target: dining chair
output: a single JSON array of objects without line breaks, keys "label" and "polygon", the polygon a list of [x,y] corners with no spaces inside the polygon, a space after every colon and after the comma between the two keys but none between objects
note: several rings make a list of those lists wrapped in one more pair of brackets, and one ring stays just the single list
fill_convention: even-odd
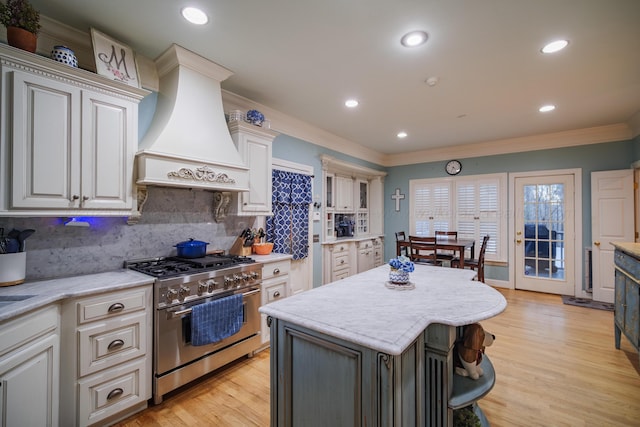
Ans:
[{"label": "dining chair", "polygon": [[435,237],[409,236],[410,248],[410,257],[413,262],[440,266],[443,263],[437,259],[437,242]]},{"label": "dining chair", "polygon": [[[446,239],[457,240],[458,232],[456,231],[435,231],[435,235],[437,239]],[[443,250],[439,249],[437,253],[437,259],[443,261],[447,261],[449,262],[455,258],[455,252],[448,250]]]},{"label": "dining chair", "polygon": [[[477,280],[484,283],[484,266],[486,249],[490,236],[486,234],[483,239],[479,255],[477,259],[464,259],[464,268],[468,268],[477,271]],[[451,262],[452,267],[458,268],[460,264],[460,258],[454,258]]]},{"label": "dining chair", "polygon": [[[395,232],[396,242],[405,242],[407,241],[406,236],[404,231],[398,231],[400,232]],[[404,246],[402,247],[401,248],[401,255],[405,256],[410,257],[409,251],[409,247]]]}]

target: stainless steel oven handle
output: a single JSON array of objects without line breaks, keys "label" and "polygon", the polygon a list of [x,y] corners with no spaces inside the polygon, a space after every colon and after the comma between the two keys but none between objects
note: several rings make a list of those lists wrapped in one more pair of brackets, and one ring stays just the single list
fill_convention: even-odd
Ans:
[{"label": "stainless steel oven handle", "polygon": [[[173,311],[169,311],[170,314],[175,317],[175,316],[179,316],[190,313],[192,312],[192,308],[188,308],[188,309]],[[246,297],[256,294],[260,292],[260,289],[256,289],[242,294],[243,298]]]}]

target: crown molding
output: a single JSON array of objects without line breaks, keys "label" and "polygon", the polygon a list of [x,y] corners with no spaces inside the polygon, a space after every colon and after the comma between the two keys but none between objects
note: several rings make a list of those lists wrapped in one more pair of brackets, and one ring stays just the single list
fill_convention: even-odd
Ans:
[{"label": "crown molding", "polygon": [[223,104],[225,112],[236,110],[246,111],[250,109],[256,109],[262,112],[271,124],[271,129],[283,134],[303,140],[353,157],[379,165],[383,165],[385,155],[349,140],[339,137],[279,111],[258,103],[229,91],[223,89],[222,94]]},{"label": "crown molding", "polygon": [[466,158],[515,153],[584,145],[627,140],[633,138],[630,126],[624,123],[545,134],[515,138],[461,145],[387,156],[384,166],[397,166],[438,161],[454,158]]},{"label": "crown molding", "polygon": [[236,109],[245,111],[254,108],[260,110],[271,122],[271,129],[290,136],[385,167],[434,162],[454,158],[469,158],[540,150],[628,140],[640,134],[640,112],[629,122],[632,124],[622,123],[567,131],[461,145],[390,155],[380,153],[317,128],[304,122],[261,104],[252,101],[229,91],[223,90],[222,97],[225,111]]}]

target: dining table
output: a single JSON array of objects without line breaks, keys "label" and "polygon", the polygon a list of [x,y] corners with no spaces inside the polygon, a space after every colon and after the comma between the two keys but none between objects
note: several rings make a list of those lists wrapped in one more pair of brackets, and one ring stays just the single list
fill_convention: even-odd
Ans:
[{"label": "dining table", "polygon": [[[453,251],[456,253],[460,260],[458,264],[458,268],[464,268],[464,254],[466,249],[470,249],[470,255],[472,259],[475,258],[475,239],[465,239],[445,237],[436,237],[436,243],[437,249]],[[410,244],[411,236],[409,239],[404,241],[396,241],[396,252],[397,256],[401,255],[403,251],[403,248],[407,248],[407,251],[410,255]]]}]

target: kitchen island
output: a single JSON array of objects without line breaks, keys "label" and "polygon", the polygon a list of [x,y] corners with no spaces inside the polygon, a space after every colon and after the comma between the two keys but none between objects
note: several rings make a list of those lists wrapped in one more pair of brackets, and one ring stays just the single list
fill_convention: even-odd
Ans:
[{"label": "kitchen island", "polygon": [[453,406],[454,383],[452,351],[459,327],[495,316],[506,308],[506,300],[499,292],[484,284],[470,280],[475,276],[474,271],[417,265],[410,277],[415,289],[403,290],[389,289],[386,285],[390,266],[385,265],[262,307],[260,311],[271,319],[271,426],[405,426],[410,425],[451,426],[453,409],[471,404],[489,391],[493,383],[493,369],[485,357],[487,375],[477,382],[480,391],[467,400],[463,399]]}]

